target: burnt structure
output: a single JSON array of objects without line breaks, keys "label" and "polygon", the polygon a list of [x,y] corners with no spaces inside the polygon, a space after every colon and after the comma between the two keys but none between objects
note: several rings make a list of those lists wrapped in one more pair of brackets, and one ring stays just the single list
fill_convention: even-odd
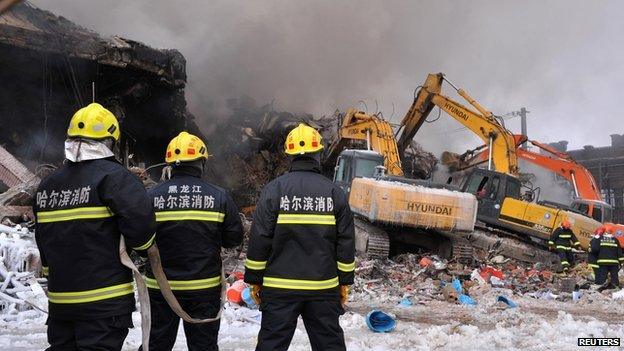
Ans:
[{"label": "burnt structure", "polygon": [[178,51],[154,49],[135,41],[118,37],[104,38],[63,18],[22,2],[0,16],[0,108],[0,144],[32,170],[40,163],[58,163],[63,160],[63,143],[69,120],[74,112],[94,100],[113,111],[120,121],[122,129],[119,153],[127,165],[147,165],[162,162],[163,151],[171,137],[183,129],[200,134],[186,108],[184,90],[186,82],[185,59]]},{"label": "burnt structure", "polygon": [[549,144],[562,151],[565,151],[575,160],[590,170],[601,190],[604,200],[614,206],[614,222],[619,223],[624,223],[624,135],[611,134],[611,146],[603,147],[595,147],[587,144],[583,149],[575,150],[567,150],[567,141]]}]

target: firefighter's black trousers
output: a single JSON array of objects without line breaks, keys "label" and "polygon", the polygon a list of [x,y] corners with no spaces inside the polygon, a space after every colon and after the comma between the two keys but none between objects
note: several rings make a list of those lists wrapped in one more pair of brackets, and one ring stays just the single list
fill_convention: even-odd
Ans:
[{"label": "firefighter's black trousers", "polygon": [[[168,351],[172,350],[176,340],[180,319],[171,309],[162,295],[156,290],[149,289],[151,313],[150,351]],[[191,317],[201,319],[215,317],[219,310],[220,306],[220,289],[213,289],[208,292],[185,295],[175,294],[181,306]],[[196,350],[208,351],[219,350],[217,343],[218,334],[220,326],[220,320],[214,322],[195,324],[183,322],[183,326],[186,338],[187,347],[189,351],[198,351]]]},{"label": "firefighter's black trousers", "polygon": [[121,350],[129,328],[133,327],[131,314],[125,314],[123,315],[99,319],[74,321],[66,321],[49,318],[47,322],[48,328],[47,333],[50,346],[47,351],[56,351],[89,350],[114,351]]},{"label": "firefighter's black trousers", "polygon": [[620,267],[617,263],[612,265],[600,265],[598,269],[598,273],[596,277],[595,284],[601,285],[605,283],[607,279],[607,275],[610,275],[610,281],[612,285],[619,286],[618,274]]},{"label": "firefighter's black trousers", "polygon": [[556,252],[560,259],[561,265],[563,269],[570,268],[575,265],[574,264],[574,255],[572,251],[568,250],[564,250],[558,249]]},{"label": "firefighter's black trousers", "polygon": [[279,351],[288,349],[296,328],[298,317],[302,317],[310,342],[313,351],[329,351],[346,350],[343,331],[339,324],[339,316],[345,312],[337,299],[312,300],[306,299],[282,299],[272,298],[268,300],[263,300],[261,305],[262,315],[261,329],[259,333],[256,351]]}]

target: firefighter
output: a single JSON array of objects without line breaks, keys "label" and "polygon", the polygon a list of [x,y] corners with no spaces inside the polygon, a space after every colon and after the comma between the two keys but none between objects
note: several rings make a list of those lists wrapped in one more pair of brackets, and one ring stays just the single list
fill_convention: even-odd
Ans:
[{"label": "firefighter", "polygon": [[559,257],[564,272],[568,272],[569,268],[574,265],[574,259],[572,249],[573,247],[579,249],[580,247],[580,243],[571,229],[571,223],[565,216],[561,222],[560,227],[554,231],[548,243],[550,249],[556,252]]},{"label": "firefighter", "polygon": [[97,103],[92,103],[76,112],[70,122],[65,143],[66,162],[57,170],[41,181],[37,191],[34,209],[36,217],[36,240],[41,256],[43,273],[48,275],[49,316],[47,321],[49,350],[120,350],[132,324],[131,313],[135,310],[132,271],[121,264],[119,251],[121,234],[129,248],[142,252],[150,248],[154,241],[155,223],[154,212],[141,181],[114,159],[113,146],[120,138],[120,128],[117,120],[111,112]]},{"label": "firefighter", "polygon": [[599,244],[601,236],[603,235],[605,230],[605,226],[603,225],[596,229],[594,234],[591,239],[589,243],[588,254],[588,258],[587,262],[589,267],[591,267],[594,275],[594,282],[598,275],[598,269],[599,267],[597,263],[598,257],[598,253],[596,249],[596,251],[592,250],[592,247],[596,247],[596,244]]},{"label": "firefighter", "polygon": [[[149,191],[149,196],[153,201],[157,224],[156,243],[160,250],[163,268],[172,289],[183,309],[196,319],[213,318],[221,308],[221,247],[230,248],[241,245],[243,234],[241,221],[237,206],[225,190],[201,179],[208,156],[208,151],[203,141],[197,137],[186,132],[182,132],[172,139],[167,148],[165,158],[166,163],[172,166],[172,177]],[[162,295],[150,267],[147,268],[146,283],[149,290],[152,319],[149,350],[172,350],[176,339],[180,319],[171,309]],[[183,322],[188,350],[218,350],[217,342],[220,320],[198,324]]]},{"label": "firefighter", "polygon": [[624,261],[624,257],[620,243],[614,236],[615,230],[616,228],[610,224],[605,226],[605,231],[604,233],[598,242],[594,242],[591,248],[592,252],[597,252],[597,262],[599,266],[595,282],[598,285],[604,285],[607,279],[607,275],[610,275],[610,282],[608,287],[611,288],[615,287],[619,288],[619,284],[618,275],[620,266]]},{"label": "firefighter", "polygon": [[246,263],[245,281],[253,286],[253,296],[260,305],[262,312],[262,320],[256,350],[263,351],[287,350],[297,325],[297,319],[301,314],[313,350],[345,350],[344,334],[339,324],[339,316],[344,313],[343,305],[348,297],[349,285],[353,284],[355,263],[354,258],[354,224],[345,193],[331,181],[320,174],[320,152],[323,148],[321,135],[310,126],[300,124],[289,133],[285,142],[285,153],[292,156],[290,171],[269,183],[263,190],[255,211]]}]

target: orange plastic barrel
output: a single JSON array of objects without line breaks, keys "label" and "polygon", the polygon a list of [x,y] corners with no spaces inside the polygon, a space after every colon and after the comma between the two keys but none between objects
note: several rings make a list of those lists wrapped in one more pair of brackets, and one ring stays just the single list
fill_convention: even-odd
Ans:
[{"label": "orange plastic barrel", "polygon": [[233,303],[240,304],[242,301],[242,295],[241,297],[242,291],[248,286],[241,280],[239,280],[235,282],[227,289],[227,300]]}]

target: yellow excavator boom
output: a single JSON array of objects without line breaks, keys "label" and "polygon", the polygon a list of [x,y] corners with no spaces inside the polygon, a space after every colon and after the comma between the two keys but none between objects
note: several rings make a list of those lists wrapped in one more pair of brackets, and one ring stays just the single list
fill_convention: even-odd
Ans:
[{"label": "yellow excavator boom", "polygon": [[457,88],[449,82],[463,98],[471,104],[477,111],[471,109],[441,94],[442,83],[445,79],[442,73],[429,74],[424,84],[421,88],[408,112],[401,122],[402,133],[397,142],[399,153],[403,152],[409,145],[415,134],[420,128],[433,108],[437,106],[473,132],[487,144],[491,145],[493,168],[501,172],[515,176],[518,176],[518,165],[515,153],[515,141],[512,135],[498,122],[493,114],[484,108],[463,90]]},{"label": "yellow excavator boom", "polygon": [[351,140],[357,140],[367,142],[367,149],[376,151],[384,157],[384,165],[387,169],[387,173],[394,176],[404,176],[395,138],[392,127],[388,122],[375,115],[371,115],[350,107],[344,115],[340,131],[338,141],[329,148],[328,160],[334,160],[337,156],[344,148],[346,143]]}]

